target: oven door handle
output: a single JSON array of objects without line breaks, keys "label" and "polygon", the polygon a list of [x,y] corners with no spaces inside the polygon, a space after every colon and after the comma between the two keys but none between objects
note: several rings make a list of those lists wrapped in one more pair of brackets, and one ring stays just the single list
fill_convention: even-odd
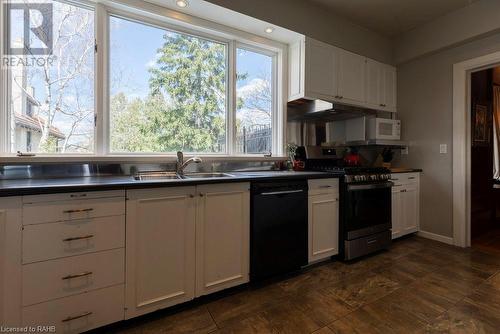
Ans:
[{"label": "oven door handle", "polygon": [[395,184],[392,182],[386,182],[382,183],[364,184],[351,185],[348,185],[347,189],[350,191],[364,190],[379,189],[386,188],[390,188]]}]

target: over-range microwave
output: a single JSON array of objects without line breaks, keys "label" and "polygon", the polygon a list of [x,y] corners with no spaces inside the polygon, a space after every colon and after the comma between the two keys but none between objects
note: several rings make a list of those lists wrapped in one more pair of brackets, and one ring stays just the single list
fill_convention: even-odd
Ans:
[{"label": "over-range microwave", "polygon": [[399,120],[381,118],[371,117],[366,120],[366,129],[367,139],[390,140],[400,140],[401,134],[401,121]]}]

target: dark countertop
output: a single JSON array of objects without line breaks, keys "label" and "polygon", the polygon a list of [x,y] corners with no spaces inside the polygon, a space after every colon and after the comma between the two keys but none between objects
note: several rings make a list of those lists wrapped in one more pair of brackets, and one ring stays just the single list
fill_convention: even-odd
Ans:
[{"label": "dark countertop", "polygon": [[41,179],[27,179],[5,180],[0,181],[0,197],[44,194],[68,192],[110,190],[148,188],[182,186],[190,186],[203,184],[245,182],[271,180],[304,179],[334,178],[340,175],[332,173],[313,172],[275,171],[262,171],[260,172],[228,172],[236,176],[235,177],[194,179],[179,179],[169,180],[161,179],[157,180],[137,181],[131,176],[112,176],[90,177],[61,178]]},{"label": "dark countertop", "polygon": [[395,167],[397,168],[390,168],[390,170],[392,174],[401,173],[420,173],[424,171],[422,169],[412,168],[399,168]]}]

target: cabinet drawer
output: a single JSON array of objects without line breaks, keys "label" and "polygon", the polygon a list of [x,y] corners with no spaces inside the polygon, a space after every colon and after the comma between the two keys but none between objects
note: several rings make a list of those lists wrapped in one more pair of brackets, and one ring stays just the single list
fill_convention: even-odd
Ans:
[{"label": "cabinet drawer", "polygon": [[125,197],[125,190],[111,190],[109,191],[101,191],[81,192],[65,193],[61,193],[42,195],[33,195],[23,196],[23,204],[30,203],[55,202],[71,200],[92,199],[97,199],[115,197]]},{"label": "cabinet drawer", "polygon": [[391,174],[391,181],[396,185],[401,185],[411,183],[417,183],[419,180],[419,173],[397,173],[395,174]]},{"label": "cabinet drawer", "polygon": [[124,281],[124,248],[120,249],[83,255],[25,265],[23,267],[23,305],[25,306],[75,294],[123,283]]},{"label": "cabinet drawer", "polygon": [[124,319],[124,284],[111,287],[60,299],[23,308],[22,312],[23,324],[25,326],[54,325],[57,333],[78,333],[119,321]]},{"label": "cabinet drawer", "polygon": [[334,193],[338,193],[339,189],[339,179],[335,178],[330,178],[332,179],[316,179],[308,180],[309,195],[328,194]]},{"label": "cabinet drawer", "polygon": [[119,215],[125,214],[125,199],[121,197],[114,197],[110,198],[93,199],[81,200],[74,200],[51,202],[29,203],[23,204],[23,225],[37,224],[42,223],[63,221],[81,219]]},{"label": "cabinet drawer", "polygon": [[28,225],[24,227],[23,234],[23,264],[29,263],[100,251],[114,249],[124,247],[125,243],[125,216],[114,216],[43,224]]}]

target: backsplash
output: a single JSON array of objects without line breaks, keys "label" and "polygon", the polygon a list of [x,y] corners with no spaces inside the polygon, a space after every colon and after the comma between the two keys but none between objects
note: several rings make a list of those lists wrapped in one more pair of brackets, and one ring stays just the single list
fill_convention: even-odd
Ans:
[{"label": "backsplash", "polygon": [[[139,171],[175,171],[175,163],[130,163],[124,162],[122,163],[81,163],[67,164],[51,163],[37,164],[15,165],[0,165],[0,179],[30,179],[53,178],[88,177],[98,177],[124,175],[133,175]],[[208,172],[231,171],[248,171],[271,170],[275,165],[274,161],[221,161],[217,162],[210,161],[197,164],[191,164],[186,168],[185,172]]]}]

